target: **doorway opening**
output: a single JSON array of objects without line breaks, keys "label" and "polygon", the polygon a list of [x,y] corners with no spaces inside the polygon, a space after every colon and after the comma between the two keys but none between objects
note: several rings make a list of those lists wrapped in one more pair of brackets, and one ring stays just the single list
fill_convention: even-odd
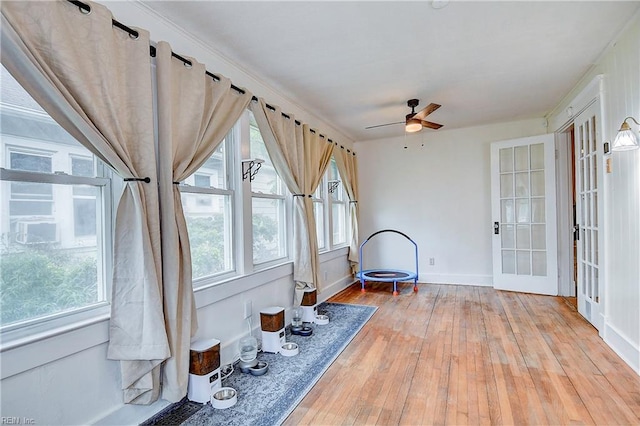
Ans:
[{"label": "doorway opening", "polygon": [[577,270],[577,242],[578,234],[576,200],[575,131],[573,122],[563,129],[556,133],[556,163],[558,178],[557,182],[558,216],[558,280],[559,285],[558,294],[566,299],[569,304],[577,306],[577,285],[578,281]]},{"label": "doorway opening", "polygon": [[578,303],[577,299],[578,289],[578,246],[579,230],[576,201],[576,168],[575,145],[575,128],[572,123],[563,132],[562,142],[565,155],[558,158],[564,159],[565,163],[560,169],[566,169],[566,178],[564,188],[566,202],[564,215],[569,216],[567,219],[568,228],[565,227],[561,232],[565,234],[565,247],[568,254],[567,256],[565,280],[567,281],[564,286],[560,282],[560,290],[559,294],[564,297],[566,303],[576,310],[578,309]]},{"label": "doorway opening", "polygon": [[600,121],[601,114],[599,98],[590,103],[565,126],[556,133],[557,172],[558,176],[557,195],[559,200],[558,217],[558,261],[559,295],[568,298],[576,298],[578,312],[590,322],[599,331],[604,322],[602,300],[601,296],[604,283],[603,260],[603,219],[602,192],[603,183],[601,130]]}]

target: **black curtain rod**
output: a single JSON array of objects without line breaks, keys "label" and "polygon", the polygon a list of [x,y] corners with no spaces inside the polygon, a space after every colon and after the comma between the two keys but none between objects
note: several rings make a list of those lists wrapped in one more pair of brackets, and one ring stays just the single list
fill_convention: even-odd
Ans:
[{"label": "black curtain rod", "polygon": [[[187,66],[192,66],[192,62],[188,59],[172,51],[172,57],[173,57],[181,61]],[[206,70],[205,71],[206,74],[216,81],[220,81],[220,78],[214,74]],[[245,94],[246,93],[243,89],[231,84],[231,88],[241,94]],[[150,55],[154,58],[156,55],[156,46],[150,46]],[[332,139],[327,139],[326,136],[321,134],[319,134],[320,137],[327,140],[327,142],[333,143]],[[267,108],[273,111],[276,111],[276,108],[268,104],[265,104]],[[291,117],[285,113],[281,113],[284,118],[291,119]],[[258,102],[258,98],[252,95],[252,101]],[[302,125],[301,121],[295,120],[296,125]],[[311,132],[315,134],[317,132],[313,129],[310,129]]]},{"label": "black curtain rod", "polygon": [[[112,25],[128,33],[133,39],[137,39],[139,36],[139,32],[129,27],[114,19],[112,19]],[[91,6],[78,0],[66,0],[70,3],[78,7],[82,13],[89,14],[91,13]],[[191,61],[173,52],[172,51],[172,56],[181,61],[188,66],[192,65]],[[214,79],[216,81],[220,81],[220,78],[214,74],[205,70],[207,75]],[[243,89],[231,84],[231,88],[242,94],[246,93]],[[150,46],[150,54],[152,57],[156,57],[156,50],[155,46]],[[333,143],[332,139],[327,139],[325,135],[319,134],[321,138],[326,139],[328,143]],[[270,110],[274,111],[277,109],[269,104],[265,104]],[[284,118],[291,119],[291,117],[285,113],[281,113]],[[303,123],[295,119],[295,124],[300,125]],[[258,101],[257,97],[253,96],[252,101]],[[317,132],[313,129],[309,129],[314,134]]]},{"label": "black curtain rod", "polygon": [[[137,39],[139,36],[139,32],[129,27],[114,19],[112,19],[112,25],[128,33],[133,39]],[[66,0],[79,8],[82,13],[89,14],[91,13],[91,6],[80,1],[76,0]]]}]

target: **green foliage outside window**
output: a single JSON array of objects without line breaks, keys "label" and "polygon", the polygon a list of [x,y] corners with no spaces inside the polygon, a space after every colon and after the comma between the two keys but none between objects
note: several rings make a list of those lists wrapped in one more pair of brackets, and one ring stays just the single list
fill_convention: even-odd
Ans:
[{"label": "green foliage outside window", "polygon": [[[223,214],[214,214],[206,217],[187,217],[188,230],[191,248],[192,266],[193,270],[192,277],[196,279],[226,271],[224,247],[225,227]],[[253,234],[254,240],[253,245],[254,253],[260,253],[260,259],[277,257],[278,227],[276,221],[267,215],[258,214],[253,216]]]},{"label": "green foliage outside window", "polygon": [[253,244],[254,262],[259,263],[266,260],[275,259],[279,257],[281,246],[279,239],[279,234],[278,223],[270,216],[263,214],[254,214],[252,218],[253,228]]},{"label": "green foliage outside window", "polygon": [[16,322],[53,314],[85,306],[96,302],[98,298],[97,271],[95,254],[88,256],[81,256],[46,246],[35,248],[28,247],[23,250],[2,253],[0,259],[0,324],[5,325]]},{"label": "green foliage outside window", "polygon": [[[27,246],[5,250],[0,256],[0,324],[4,325],[58,313],[86,306],[98,302],[98,285],[95,252],[85,255],[58,249],[49,244],[32,247]],[[187,218],[188,222],[194,278],[205,277],[225,270],[224,247],[224,218],[222,214],[217,214],[210,217],[196,218]],[[254,219],[254,249],[266,255],[275,249],[274,244],[278,237],[277,223],[267,215],[256,215]]]},{"label": "green foliage outside window", "polygon": [[193,270],[192,273],[193,278],[200,278],[224,271],[225,267],[224,248],[224,214],[213,214],[215,215],[204,217],[187,217],[188,228]]}]

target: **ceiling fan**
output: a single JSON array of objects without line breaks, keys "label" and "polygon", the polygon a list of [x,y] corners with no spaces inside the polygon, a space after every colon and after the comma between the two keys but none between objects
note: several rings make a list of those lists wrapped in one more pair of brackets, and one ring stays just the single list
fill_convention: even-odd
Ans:
[{"label": "ceiling fan", "polygon": [[405,132],[415,132],[419,131],[424,127],[432,129],[439,129],[443,125],[424,120],[425,117],[433,112],[442,105],[431,103],[421,110],[416,113],[415,110],[419,103],[419,99],[409,99],[406,104],[412,109],[411,114],[407,114],[404,122],[397,122],[371,126],[364,128],[369,129],[398,124],[405,124]]}]

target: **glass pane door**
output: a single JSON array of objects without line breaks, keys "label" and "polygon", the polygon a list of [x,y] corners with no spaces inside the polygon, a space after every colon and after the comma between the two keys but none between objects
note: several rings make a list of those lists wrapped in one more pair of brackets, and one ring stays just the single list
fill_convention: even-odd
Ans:
[{"label": "glass pane door", "polygon": [[542,136],[492,143],[492,195],[493,225],[494,287],[517,291],[523,291],[546,294],[557,294],[555,220],[555,188],[554,143],[553,135]]},{"label": "glass pane door", "polygon": [[546,249],[544,159],[544,143],[504,148],[499,150],[500,166],[500,198],[501,210],[500,221],[502,270],[504,274],[547,276]]},{"label": "glass pane door", "polygon": [[599,330],[600,314],[601,261],[599,247],[601,243],[599,208],[599,176],[598,129],[597,123],[599,103],[597,102],[579,115],[574,122],[576,143],[576,163],[577,221],[579,228],[579,238],[577,242],[578,294],[578,311]]}]

